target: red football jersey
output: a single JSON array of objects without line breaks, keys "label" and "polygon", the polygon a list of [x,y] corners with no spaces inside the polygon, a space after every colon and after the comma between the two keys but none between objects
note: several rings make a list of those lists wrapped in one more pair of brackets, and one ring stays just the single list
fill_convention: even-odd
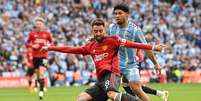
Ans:
[{"label": "red football jersey", "polygon": [[138,43],[127,41],[124,39],[120,39],[119,37],[115,36],[106,36],[102,41],[102,42],[97,43],[96,41],[92,41],[85,45],[81,47],[54,47],[54,46],[47,48],[50,50],[67,53],[81,54],[86,55],[91,55],[95,63],[97,76],[99,79],[106,70],[107,70],[112,72],[118,75],[120,75],[119,65],[118,56],[118,51],[120,46],[124,46],[129,48],[133,48],[150,49],[151,51],[152,47],[153,46],[141,43]]},{"label": "red football jersey", "polygon": [[27,40],[26,46],[28,47],[33,47],[31,46],[35,44],[37,44],[41,46],[37,49],[34,49],[32,48],[32,52],[33,58],[36,57],[43,57],[47,58],[48,54],[47,52],[43,53],[45,52],[40,52],[40,50],[42,46],[46,46],[46,45],[54,43],[52,41],[51,34],[48,32],[31,32],[29,35],[28,39]]}]

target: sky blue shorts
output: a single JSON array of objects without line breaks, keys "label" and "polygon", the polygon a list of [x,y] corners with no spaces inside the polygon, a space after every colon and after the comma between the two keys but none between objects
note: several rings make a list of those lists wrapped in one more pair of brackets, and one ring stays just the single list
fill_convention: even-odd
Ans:
[{"label": "sky blue shorts", "polygon": [[123,76],[127,78],[129,82],[136,81],[140,81],[140,76],[139,69],[135,67],[131,68],[121,68],[121,72],[123,75]]}]

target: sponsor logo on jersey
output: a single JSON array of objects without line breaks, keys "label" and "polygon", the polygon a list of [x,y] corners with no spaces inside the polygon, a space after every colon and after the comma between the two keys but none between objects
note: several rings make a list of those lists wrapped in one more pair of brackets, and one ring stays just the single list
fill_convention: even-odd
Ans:
[{"label": "sponsor logo on jersey", "polygon": [[109,53],[102,53],[104,54],[95,55],[94,60],[96,62],[102,60],[107,57],[108,57]]}]

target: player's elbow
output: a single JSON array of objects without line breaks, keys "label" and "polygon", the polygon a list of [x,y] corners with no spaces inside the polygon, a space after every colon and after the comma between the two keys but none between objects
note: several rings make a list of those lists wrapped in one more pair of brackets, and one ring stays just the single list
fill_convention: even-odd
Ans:
[{"label": "player's elbow", "polygon": [[153,54],[153,51],[151,50],[145,50],[143,51],[147,54],[145,55],[149,55],[148,56]]}]

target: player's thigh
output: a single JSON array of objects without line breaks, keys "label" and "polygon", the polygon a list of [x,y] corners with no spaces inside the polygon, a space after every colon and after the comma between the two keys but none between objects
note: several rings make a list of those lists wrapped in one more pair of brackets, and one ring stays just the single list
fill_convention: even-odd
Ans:
[{"label": "player's thigh", "polygon": [[124,78],[123,81],[124,82],[128,82],[126,81],[131,82],[136,82],[140,81],[141,78],[140,77],[139,69],[134,67],[135,68],[126,68],[121,70]]},{"label": "player's thigh", "polygon": [[33,62],[33,66],[35,69],[39,68],[40,65],[42,60],[40,59],[42,58],[38,58],[34,57],[32,61]]},{"label": "player's thigh", "polygon": [[27,76],[32,77],[35,71],[35,69],[33,68],[29,68],[27,71],[26,77]]},{"label": "player's thigh", "polygon": [[99,83],[102,89],[107,92],[109,91],[113,91],[118,92],[118,91],[120,84],[121,80],[121,76],[115,74],[111,72],[106,72],[102,77],[100,83]]},{"label": "player's thigh", "polygon": [[47,59],[42,57],[43,58],[33,58],[34,69],[36,69],[39,74],[39,75],[43,75],[43,73],[44,73],[46,69]]},{"label": "player's thigh", "polygon": [[97,85],[99,84],[94,84],[96,85],[89,87],[91,88],[89,88],[84,91],[92,97],[92,100],[90,101],[107,101],[108,97],[107,98],[107,93],[99,86]]},{"label": "player's thigh", "polygon": [[36,69],[42,66],[45,67],[46,67],[46,66],[48,62],[48,60],[47,59],[43,57],[38,57],[40,58],[33,58],[32,62],[33,61],[34,68],[36,68]]}]

